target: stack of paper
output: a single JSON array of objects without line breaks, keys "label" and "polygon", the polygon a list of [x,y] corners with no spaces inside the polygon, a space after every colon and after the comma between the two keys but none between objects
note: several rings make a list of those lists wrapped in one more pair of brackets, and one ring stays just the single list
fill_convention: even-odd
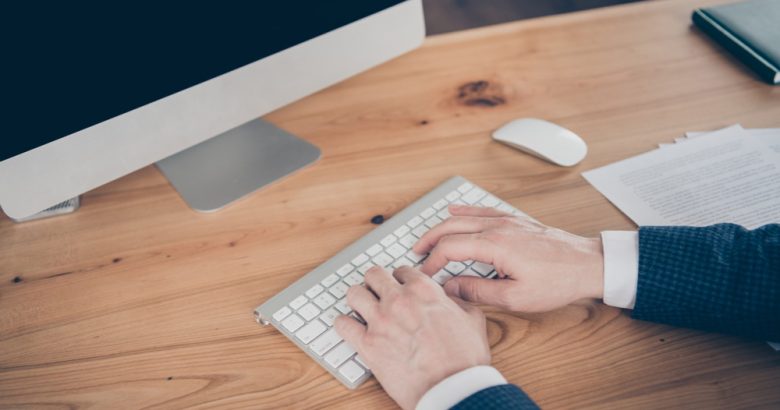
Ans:
[{"label": "stack of paper", "polygon": [[[702,226],[726,222],[735,223],[751,229],[770,223],[780,223],[780,129],[761,129],[745,130],[739,124],[714,132],[691,132],[669,144],[660,144],[660,148],[619,162],[583,173],[584,177],[609,200],[638,225],[643,226],[673,225]],[[774,343],[773,347],[780,351],[780,343]]]},{"label": "stack of paper", "polygon": [[752,229],[770,223],[780,223],[780,129],[744,130],[739,124],[712,133],[690,133],[673,144],[666,144],[656,150],[606,166],[583,173],[586,179],[638,225],[672,225],[705,226],[729,221]]},{"label": "stack of paper", "polygon": [[[774,151],[780,152],[780,128],[766,128],[764,129],[750,129],[744,130],[751,135],[759,139],[769,146]],[[686,132],[684,137],[675,138],[674,143],[663,143],[657,145],[661,148],[673,146],[677,143],[688,141],[694,138],[709,134],[711,132],[694,131]]]}]

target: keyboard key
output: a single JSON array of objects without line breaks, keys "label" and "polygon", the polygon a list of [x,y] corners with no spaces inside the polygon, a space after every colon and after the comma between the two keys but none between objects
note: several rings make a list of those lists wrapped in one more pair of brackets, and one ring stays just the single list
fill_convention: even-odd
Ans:
[{"label": "keyboard key", "polygon": [[407,226],[408,226],[411,228],[413,228],[417,226],[423,222],[423,219],[420,217],[419,216],[415,216],[407,222]]},{"label": "keyboard key", "polygon": [[386,252],[392,256],[395,259],[399,258],[407,252],[407,248],[404,247],[397,243],[396,243],[386,249]]},{"label": "keyboard key", "polygon": [[295,335],[300,340],[305,344],[309,344],[315,338],[324,332],[327,328],[322,322],[318,321],[313,321],[301,328]]},{"label": "keyboard key", "polygon": [[326,309],[335,303],[336,299],[328,293],[323,293],[314,298],[314,302],[320,309],[324,310]]},{"label": "keyboard key", "polygon": [[354,270],[354,266],[350,264],[347,264],[338,269],[336,273],[341,277],[345,276]]},{"label": "keyboard key", "polygon": [[336,368],[338,367],[355,354],[355,350],[347,342],[343,342],[335,348],[328,352],[325,357],[325,361],[333,367]]},{"label": "keyboard key", "polygon": [[365,374],[365,370],[361,367],[357,365],[354,361],[349,361],[342,366],[339,370],[339,373],[343,375],[346,379],[353,383],[359,378]]},{"label": "keyboard key", "polygon": [[306,322],[298,316],[293,314],[281,322],[282,326],[291,333],[296,331],[298,329]]},{"label": "keyboard key", "polygon": [[429,229],[428,227],[424,225],[420,225],[412,231],[412,235],[413,233],[417,238],[421,238]]},{"label": "keyboard key", "polygon": [[493,268],[491,265],[485,264],[481,262],[476,262],[471,266],[471,270],[472,269],[481,275],[484,276],[491,272]]},{"label": "keyboard key", "polygon": [[319,294],[324,291],[324,289],[321,285],[317,284],[318,285],[315,285],[306,292],[306,296],[311,299],[312,298],[313,298]]},{"label": "keyboard key", "polygon": [[497,208],[502,211],[508,213],[512,213],[514,209],[510,206],[504,203],[501,203]]},{"label": "keyboard key", "polygon": [[452,278],[453,276],[449,274],[446,270],[443,269],[438,272],[432,276],[432,279],[441,285],[442,285],[448,280]]},{"label": "keyboard key", "polygon": [[408,252],[407,251],[406,257],[416,264],[421,262],[425,257],[425,255],[421,255],[416,253],[412,251]]},{"label": "keyboard key", "polygon": [[328,326],[333,326],[335,319],[341,314],[334,308],[330,308],[322,314],[319,318]]},{"label": "keyboard key", "polygon": [[335,307],[340,313],[345,315],[350,313],[352,310],[347,303],[346,299],[341,299],[336,303]]},{"label": "keyboard key", "polygon": [[455,261],[450,261],[445,267],[446,270],[453,275],[457,275],[464,271],[467,267],[462,263]]},{"label": "keyboard key", "polygon": [[471,269],[467,269],[463,271],[459,276],[470,276],[481,277],[483,276],[478,274],[478,273]]},{"label": "keyboard key", "polygon": [[491,195],[486,195],[480,202],[480,204],[484,205],[486,207],[490,207],[492,208],[497,206],[500,202],[497,198]]},{"label": "keyboard key", "polygon": [[352,264],[357,267],[363,264],[369,260],[369,257],[365,254],[362,253],[359,255],[351,261]]},{"label": "keyboard key", "polygon": [[366,254],[370,255],[368,256],[373,256],[377,254],[382,251],[383,248],[378,244],[374,244],[366,250]]},{"label": "keyboard key", "polygon": [[308,346],[312,351],[319,356],[321,356],[326,353],[340,342],[343,340],[333,328],[328,330]]},{"label": "keyboard key", "polygon": [[458,191],[461,193],[465,193],[472,189],[473,187],[473,185],[471,183],[465,182],[458,188]]},{"label": "keyboard key", "polygon": [[433,208],[429,207],[422,211],[420,215],[423,219],[427,219],[434,215],[436,212]]},{"label": "keyboard key", "polygon": [[359,268],[358,271],[361,275],[365,275],[365,274],[371,267],[375,266],[373,263],[369,262],[367,263],[366,263]]},{"label": "keyboard key", "polygon": [[298,310],[298,312],[306,321],[310,321],[319,315],[320,311],[317,307],[310,303],[308,303]]},{"label": "keyboard key", "polygon": [[425,225],[430,228],[432,228],[442,222],[443,221],[439,218],[435,216],[434,216],[427,220],[426,219]]},{"label": "keyboard key", "polygon": [[472,205],[476,204],[481,198],[485,196],[485,192],[478,188],[474,188],[462,197],[461,199],[467,203],[467,204]]},{"label": "keyboard key", "polygon": [[292,311],[289,307],[285,306],[284,306],[275,313],[273,315],[273,319],[279,322],[281,321],[292,313]]},{"label": "keyboard key", "polygon": [[410,230],[410,229],[408,226],[404,225],[402,225],[393,232],[394,234],[395,235],[400,238],[407,234]]},{"label": "keyboard key", "polygon": [[387,247],[394,243],[395,242],[397,238],[395,235],[391,234],[389,235],[388,235],[380,242],[382,246]]},{"label": "keyboard key", "polygon": [[295,310],[297,310],[307,302],[308,300],[305,296],[301,295],[300,295],[290,303],[290,307]]},{"label": "keyboard key", "polygon": [[344,283],[345,283],[349,286],[354,286],[362,284],[364,281],[363,276],[356,272],[353,272],[353,273],[344,278]]},{"label": "keyboard key", "polygon": [[410,234],[411,235],[407,235],[400,239],[398,243],[410,250],[417,241],[417,238]]},{"label": "keyboard key", "polygon": [[339,281],[339,277],[335,274],[331,274],[321,281],[321,285],[327,288]]},{"label": "keyboard key", "polygon": [[443,209],[443,210],[439,212],[436,214],[439,219],[445,220],[451,216],[448,210],[449,209]]},{"label": "keyboard key", "polygon": [[345,296],[349,286],[342,282],[340,282],[330,287],[329,291],[332,295],[338,299],[340,299],[344,297]]},{"label": "keyboard key", "polygon": [[381,252],[372,260],[377,266],[386,267],[388,266],[393,262],[394,258],[393,258],[386,253],[385,252]]},{"label": "keyboard key", "polygon": [[392,268],[397,269],[403,266],[409,266],[413,267],[415,265],[412,261],[405,257],[402,257],[393,263]]},{"label": "keyboard key", "polygon": [[450,202],[452,202],[459,198],[459,193],[456,191],[452,191],[445,196],[445,199]]},{"label": "keyboard key", "polygon": [[433,204],[433,206],[436,210],[440,210],[447,207],[448,203],[446,200],[442,199],[439,200]]},{"label": "keyboard key", "polygon": [[358,354],[354,358],[354,360],[362,366],[367,369],[369,369],[369,368]]}]

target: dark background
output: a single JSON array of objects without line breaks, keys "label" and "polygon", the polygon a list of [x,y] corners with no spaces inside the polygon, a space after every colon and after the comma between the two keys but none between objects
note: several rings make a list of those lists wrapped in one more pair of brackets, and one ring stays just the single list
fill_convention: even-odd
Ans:
[{"label": "dark background", "polygon": [[428,35],[437,34],[523,19],[582,10],[632,2],[638,0],[423,0]]},{"label": "dark background", "polygon": [[106,120],[230,71],[396,4],[402,0],[332,0],[324,2],[252,1],[188,2],[137,0],[130,2],[41,2],[27,1],[0,4],[0,39],[3,61],[0,67],[3,95],[9,109],[4,112],[0,161]]},{"label": "dark background", "polygon": [[[3,47],[4,64],[0,64],[3,95],[12,108],[6,112],[0,147],[0,161],[174,93],[397,3],[402,0],[332,0],[328,2],[314,2],[301,9],[301,3],[279,2],[236,2],[192,3],[140,1],[112,3],[71,2],[44,4],[37,2],[10,3],[0,6],[0,36]],[[428,34],[437,34],[521,19],[630,2],[636,0],[423,0]]]}]

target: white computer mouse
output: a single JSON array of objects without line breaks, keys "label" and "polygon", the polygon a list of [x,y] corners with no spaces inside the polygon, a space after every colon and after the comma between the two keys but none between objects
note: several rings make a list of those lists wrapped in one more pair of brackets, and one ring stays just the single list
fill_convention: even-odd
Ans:
[{"label": "white computer mouse", "polygon": [[561,166],[571,166],[575,165],[584,159],[587,153],[587,145],[579,136],[567,129],[547,121],[531,118],[512,120],[492,133],[495,140]]}]

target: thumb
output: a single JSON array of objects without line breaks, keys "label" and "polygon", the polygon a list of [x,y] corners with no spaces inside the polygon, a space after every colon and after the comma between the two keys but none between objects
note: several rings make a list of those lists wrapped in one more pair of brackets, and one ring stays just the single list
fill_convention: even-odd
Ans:
[{"label": "thumb", "polygon": [[504,308],[509,309],[509,301],[507,297],[508,285],[510,287],[512,279],[501,279],[495,280],[491,279],[479,278],[470,276],[452,278],[444,284],[444,289],[447,294],[451,296],[460,298],[466,301],[497,306]]}]

